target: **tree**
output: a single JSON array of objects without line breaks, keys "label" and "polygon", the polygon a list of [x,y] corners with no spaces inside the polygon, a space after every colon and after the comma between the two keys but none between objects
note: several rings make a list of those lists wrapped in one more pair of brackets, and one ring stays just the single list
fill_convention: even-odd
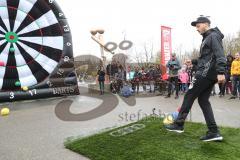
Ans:
[{"label": "tree", "polygon": [[153,42],[146,42],[140,47],[139,48],[141,49],[137,49],[135,46],[135,59],[139,66],[142,67],[149,67],[150,65],[150,64],[154,63],[153,47]]},{"label": "tree", "polygon": [[235,53],[240,51],[240,30],[235,37],[231,35],[228,35],[224,38],[223,43],[224,50],[225,54],[235,54]]}]

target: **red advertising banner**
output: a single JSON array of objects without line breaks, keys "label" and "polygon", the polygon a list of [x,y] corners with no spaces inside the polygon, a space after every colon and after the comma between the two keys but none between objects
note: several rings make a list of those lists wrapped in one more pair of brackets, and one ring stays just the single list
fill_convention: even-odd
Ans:
[{"label": "red advertising banner", "polygon": [[166,65],[169,60],[170,60],[172,52],[171,34],[171,29],[170,27],[162,26],[161,27],[161,60],[162,58],[161,63],[162,65]]},{"label": "red advertising banner", "polygon": [[163,73],[163,78],[165,79],[167,78],[165,72],[166,74],[166,69],[165,67],[167,63],[170,59],[172,54],[172,44],[171,33],[171,29],[170,27],[162,26],[161,27],[161,66],[164,66]]}]

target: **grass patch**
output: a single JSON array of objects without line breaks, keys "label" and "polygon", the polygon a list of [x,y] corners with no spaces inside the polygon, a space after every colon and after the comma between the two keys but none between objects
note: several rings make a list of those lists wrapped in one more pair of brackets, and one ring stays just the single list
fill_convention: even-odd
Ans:
[{"label": "grass patch", "polygon": [[110,135],[110,133],[119,129],[116,129],[88,137],[72,140],[65,143],[65,147],[71,150],[87,157],[93,160],[171,160],[217,160],[221,159],[228,160],[236,160],[240,159],[240,129],[222,127],[221,132],[224,137],[224,142],[203,142],[199,140],[199,137],[205,134],[206,130],[206,125],[199,123],[193,123],[187,122],[185,126],[185,131],[183,134],[179,134],[166,131],[163,126],[162,120],[154,118],[140,121],[136,124],[143,124],[147,127],[144,128],[120,137],[114,137]]}]

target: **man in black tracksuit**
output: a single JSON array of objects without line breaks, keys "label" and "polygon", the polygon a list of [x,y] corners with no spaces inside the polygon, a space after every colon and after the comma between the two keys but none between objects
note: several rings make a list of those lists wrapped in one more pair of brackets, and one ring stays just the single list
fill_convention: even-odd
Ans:
[{"label": "man in black tracksuit", "polygon": [[196,60],[192,60],[193,64],[197,65],[197,68],[193,85],[186,94],[177,119],[175,121],[172,125],[166,126],[166,130],[173,131],[180,133],[184,132],[184,122],[193,104],[195,99],[198,98],[198,102],[203,112],[208,129],[208,131],[206,135],[200,138],[200,140],[205,141],[220,141],[224,138],[220,134],[217,126],[209,99],[212,89],[216,82],[221,83],[225,81],[225,75],[226,60],[224,56],[224,53],[222,44],[222,40],[224,36],[217,27],[215,28],[210,28],[210,20],[206,17],[201,16],[195,21],[190,24],[196,27],[198,32],[203,36],[202,44],[201,45],[199,58]]}]

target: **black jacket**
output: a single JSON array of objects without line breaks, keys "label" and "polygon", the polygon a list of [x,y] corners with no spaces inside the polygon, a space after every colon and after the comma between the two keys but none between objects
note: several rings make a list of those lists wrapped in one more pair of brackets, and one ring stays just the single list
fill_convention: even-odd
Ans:
[{"label": "black jacket", "polygon": [[106,68],[106,72],[108,76],[109,75],[111,74],[111,64],[108,64]]},{"label": "black jacket", "polygon": [[234,59],[235,58],[231,55],[228,55],[227,58],[226,70],[226,74],[228,77],[231,76],[231,69],[232,63]]},{"label": "black jacket", "polygon": [[203,34],[203,38],[200,50],[200,54],[198,59],[191,62],[196,65],[197,65],[196,74],[196,78],[205,78],[205,77],[212,80],[216,80],[218,74],[225,74],[226,70],[226,59],[224,55],[224,52],[222,44],[222,39],[225,37],[217,27],[209,30]]},{"label": "black jacket", "polygon": [[99,69],[97,75],[98,73],[98,81],[105,81],[105,72],[100,70]]}]

